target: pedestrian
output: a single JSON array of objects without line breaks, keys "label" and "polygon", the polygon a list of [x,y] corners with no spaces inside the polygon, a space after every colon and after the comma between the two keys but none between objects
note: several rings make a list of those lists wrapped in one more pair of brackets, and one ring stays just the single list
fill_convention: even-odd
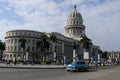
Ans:
[{"label": "pedestrian", "polygon": [[97,65],[97,61],[94,61],[94,65],[96,69],[98,66]]},{"label": "pedestrian", "polygon": [[7,59],[6,62],[7,65],[10,65],[9,59]]},{"label": "pedestrian", "polygon": [[14,66],[16,63],[16,59],[17,58],[13,57],[13,62]]}]

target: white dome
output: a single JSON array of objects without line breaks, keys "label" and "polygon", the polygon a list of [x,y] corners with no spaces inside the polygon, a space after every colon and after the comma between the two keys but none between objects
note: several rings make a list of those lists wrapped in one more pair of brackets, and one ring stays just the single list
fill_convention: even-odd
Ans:
[{"label": "white dome", "polygon": [[83,20],[81,15],[78,11],[77,13],[76,5],[74,5],[74,9],[69,15],[67,19],[68,20],[72,19],[72,20],[76,19],[75,20],[77,19],[81,21],[83,24]]},{"label": "white dome", "polygon": [[80,13],[78,12],[77,11],[76,5],[75,4],[74,9],[69,15],[67,19],[67,23],[65,27],[65,35],[68,37],[73,38],[77,40],[80,40],[80,36],[84,34],[85,34],[85,27],[83,23],[83,19]]}]

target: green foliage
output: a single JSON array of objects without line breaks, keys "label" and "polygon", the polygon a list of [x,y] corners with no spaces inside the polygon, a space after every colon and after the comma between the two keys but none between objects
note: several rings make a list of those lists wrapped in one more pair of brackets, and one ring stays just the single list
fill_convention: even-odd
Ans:
[{"label": "green foliage", "polygon": [[48,36],[44,33],[42,33],[41,37],[41,41],[47,41],[48,40]]},{"label": "green foliage", "polygon": [[[53,43],[57,42],[56,34],[54,33],[50,33],[49,36],[50,41],[54,42]],[[54,52],[56,52],[56,46],[54,44],[55,48],[54,46],[55,50]]]},{"label": "green foliage", "polygon": [[45,61],[47,62],[41,62],[41,64],[51,64],[51,62],[49,61]]},{"label": "green foliage", "polygon": [[22,38],[20,40],[19,38],[20,46],[21,48],[25,48],[25,43],[27,42],[26,39]]},{"label": "green foliage", "polygon": [[103,53],[101,49],[98,54],[102,54]]},{"label": "green foliage", "polygon": [[89,49],[91,47],[89,46],[93,44],[91,43],[89,38],[85,35],[80,36],[83,38],[80,40],[80,41],[82,48],[87,49]]},{"label": "green foliage", "polygon": [[49,38],[44,32],[41,36],[41,40],[37,42],[37,49],[41,54],[41,56],[45,56],[49,55],[49,48],[50,44],[48,40]]},{"label": "green foliage", "polygon": [[77,46],[76,42],[73,42],[73,48],[76,49],[77,47]]},{"label": "green foliage", "polygon": [[0,50],[3,50],[1,51],[5,50],[5,43],[0,40]]},{"label": "green foliage", "polygon": [[102,56],[103,59],[108,59],[107,54],[109,53],[106,51],[104,52],[103,52],[101,56]]},{"label": "green foliage", "polygon": [[52,42],[56,42],[57,40],[56,35],[54,33],[50,33],[49,35],[50,37],[49,38]]},{"label": "green foliage", "polygon": [[22,58],[24,59],[25,51],[25,45],[27,41],[25,40],[27,39],[22,38],[20,39],[19,40],[21,49],[22,47],[23,49],[22,55],[23,54]]},{"label": "green foliage", "polygon": [[35,53],[30,53],[31,58],[32,57],[35,57]]}]

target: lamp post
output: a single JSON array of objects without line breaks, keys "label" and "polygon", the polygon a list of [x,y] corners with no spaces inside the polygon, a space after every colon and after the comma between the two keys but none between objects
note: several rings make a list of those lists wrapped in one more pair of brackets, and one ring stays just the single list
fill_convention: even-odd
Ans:
[{"label": "lamp post", "polygon": [[66,66],[66,56],[64,56],[64,66]]},{"label": "lamp post", "polygon": [[54,57],[54,61],[56,62],[56,47],[55,45]]}]

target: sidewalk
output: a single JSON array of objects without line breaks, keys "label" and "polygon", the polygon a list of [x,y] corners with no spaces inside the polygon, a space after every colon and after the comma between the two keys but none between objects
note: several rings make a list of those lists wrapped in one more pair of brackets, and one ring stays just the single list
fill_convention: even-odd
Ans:
[{"label": "sidewalk", "polygon": [[0,63],[0,68],[10,68],[23,69],[64,69],[66,67],[63,65],[38,65],[34,64],[36,65],[27,64],[27,65],[20,64],[12,65],[14,64],[7,65],[4,63]]},{"label": "sidewalk", "polygon": [[[35,65],[29,64],[24,65],[22,64],[18,64],[14,65],[14,64],[7,65],[4,63],[0,63],[0,68],[8,68],[21,69],[65,69],[65,66],[63,65],[46,65],[34,64]],[[105,65],[107,66],[102,66],[94,67],[94,66],[90,68],[92,69],[96,69],[94,68],[99,69],[107,69],[111,68],[115,66],[118,66],[116,65]]]}]

